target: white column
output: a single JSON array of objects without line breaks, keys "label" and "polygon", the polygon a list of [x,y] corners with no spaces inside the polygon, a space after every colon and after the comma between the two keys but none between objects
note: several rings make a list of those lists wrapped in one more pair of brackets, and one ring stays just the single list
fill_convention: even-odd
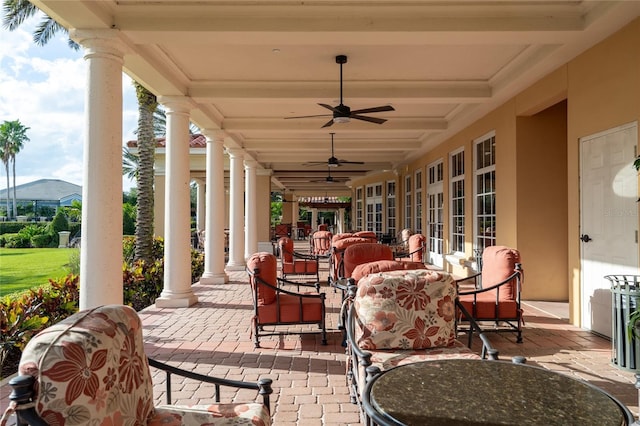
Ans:
[{"label": "white column", "polygon": [[190,200],[189,143],[189,113],[193,106],[188,98],[180,96],[162,97],[158,100],[165,106],[167,120],[166,139],[165,221],[165,242],[164,287],[160,296],[156,301],[156,307],[189,307],[198,301],[191,288]]},{"label": "white column", "polygon": [[85,94],[85,133],[83,159],[83,195],[79,309],[84,310],[107,304],[123,304],[122,253],[122,114],[122,71],[124,47],[117,38],[117,30],[76,31],[70,35],[85,48],[85,59],[87,63],[87,88]]},{"label": "white column", "polygon": [[244,257],[246,261],[250,256],[258,251],[257,236],[257,181],[256,174],[257,162],[254,160],[244,160],[245,174],[245,242],[245,250]]},{"label": "white column", "polygon": [[230,281],[224,270],[224,238],[225,200],[224,175],[224,133],[206,129],[202,132],[207,137],[206,160],[206,202],[204,271],[200,280],[200,284],[221,284]]},{"label": "white column", "polygon": [[343,233],[345,228],[345,223],[344,225],[345,219],[345,210],[344,208],[340,208],[338,211],[338,219],[339,217],[338,226],[338,233]]},{"label": "white column", "polygon": [[196,227],[197,231],[201,231],[205,229],[205,196],[205,180],[198,178],[194,179],[197,185],[196,208]]},{"label": "white column", "polygon": [[229,253],[229,260],[226,266],[228,270],[244,270],[245,265],[243,241],[244,227],[243,166],[243,152],[239,149],[229,149],[228,151],[230,158],[230,230]]},{"label": "white column", "polygon": [[311,229],[314,231],[318,229],[318,223],[317,225],[318,217],[318,209],[316,208],[312,208],[311,211],[312,214],[311,219]]}]

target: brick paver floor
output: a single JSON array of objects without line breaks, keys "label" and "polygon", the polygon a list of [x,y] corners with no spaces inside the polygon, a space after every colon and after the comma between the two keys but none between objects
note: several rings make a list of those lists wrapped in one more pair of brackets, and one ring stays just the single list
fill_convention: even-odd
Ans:
[{"label": "brick paver floor", "polygon": [[[246,272],[229,272],[230,282],[222,285],[193,285],[200,302],[189,308],[163,309],[152,306],[140,312],[144,327],[145,348],[148,355],[182,368],[232,379],[255,380],[265,377],[273,379],[272,411],[274,423],[279,426],[296,425],[344,425],[361,424],[357,407],[350,403],[345,377],[345,353],[341,344],[342,336],[337,327],[341,295],[326,287],[321,290],[327,293],[327,308],[328,346],[321,345],[319,334],[271,336],[261,338],[261,348],[255,349],[251,337],[252,302]],[[547,309],[559,304],[527,302],[525,308],[524,344],[516,344],[513,333],[489,333],[491,341],[500,352],[500,357],[507,360],[516,355],[524,355],[530,364],[537,365],[585,380],[608,391],[628,406],[635,415],[638,411],[638,393],[634,386],[634,375],[611,365],[609,341],[573,326]],[[172,384],[174,403],[189,404],[209,402],[210,386],[175,380]],[[158,403],[164,403],[164,375],[154,371],[154,391]],[[4,380],[0,392],[0,406],[6,409],[9,390]],[[254,392],[243,391],[228,396],[243,400],[254,398]]]}]

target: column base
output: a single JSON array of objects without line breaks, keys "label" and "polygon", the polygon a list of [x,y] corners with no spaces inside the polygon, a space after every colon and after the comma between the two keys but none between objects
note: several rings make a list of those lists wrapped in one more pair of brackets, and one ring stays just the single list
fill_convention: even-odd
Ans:
[{"label": "column base", "polygon": [[189,294],[189,295],[169,297],[165,297],[161,296],[155,300],[155,305],[159,308],[180,308],[189,307],[193,305],[198,302],[197,296],[193,294]]},{"label": "column base", "polygon": [[214,273],[210,273],[204,272],[199,281],[200,284],[208,285],[209,284],[224,284],[229,282],[229,278],[227,274],[223,272],[215,274]]},{"label": "column base", "polygon": [[242,263],[233,263],[229,262],[225,267],[225,270],[234,271],[244,271],[246,268],[246,264]]}]

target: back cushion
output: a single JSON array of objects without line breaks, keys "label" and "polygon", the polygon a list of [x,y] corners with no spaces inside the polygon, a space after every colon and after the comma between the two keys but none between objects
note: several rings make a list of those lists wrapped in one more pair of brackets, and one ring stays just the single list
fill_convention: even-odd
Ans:
[{"label": "back cushion", "polygon": [[420,262],[408,262],[392,260],[380,260],[366,263],[355,266],[351,275],[357,284],[360,279],[370,274],[384,272],[399,270],[407,270],[424,269],[425,265]]},{"label": "back cushion", "polygon": [[352,233],[341,233],[333,235],[332,239],[332,243],[347,238],[352,237],[355,235]]},{"label": "back cushion", "polygon": [[455,308],[456,288],[450,274],[421,269],[412,271],[394,271],[368,275],[360,280],[354,302],[354,308],[356,312],[356,340],[361,348],[367,350],[392,349],[414,350],[450,346],[455,342]]},{"label": "back cushion", "polygon": [[411,254],[411,261],[419,262],[423,262],[423,258],[424,254],[422,249],[425,247],[426,237],[421,234],[414,234],[409,237],[409,251]]},{"label": "back cushion", "polygon": [[282,257],[283,261],[290,263],[293,262],[293,253],[294,247],[293,240],[287,237],[281,237],[278,241],[278,245],[281,257]]},{"label": "back cushion", "polygon": [[393,253],[391,248],[386,245],[375,243],[362,243],[352,245],[346,248],[343,256],[344,268],[344,277],[351,277],[354,268],[358,265],[379,260],[393,260]]},{"label": "back cushion", "polygon": [[153,411],[153,387],[142,340],[142,324],[135,311],[130,307],[122,305],[109,305],[79,312],[44,330],[32,338],[23,351],[19,367],[20,374],[35,376],[37,380],[36,410],[46,423],[51,425],[106,424],[146,424]]},{"label": "back cushion", "polygon": [[[277,259],[273,254],[266,252],[259,252],[252,255],[247,262],[247,267],[252,273],[255,269],[259,269],[259,278],[277,288]],[[264,285],[258,285],[258,304],[265,305],[274,303],[276,299],[276,290]],[[256,285],[252,276],[250,274],[250,280],[253,289]]]},{"label": "back cushion", "polygon": [[377,237],[374,231],[359,231],[354,234],[354,236],[362,238],[366,238],[370,240],[372,240],[368,242],[375,242],[377,241]]},{"label": "back cushion", "polygon": [[[521,262],[519,251],[505,246],[490,246],[483,249],[482,284],[483,288],[487,288],[498,283],[503,281],[515,272],[515,264]],[[508,285],[501,287],[500,294],[501,299],[508,299],[512,300],[516,298],[517,291],[516,286],[516,280],[514,279]]]},{"label": "back cushion", "polygon": [[317,231],[312,235],[313,247],[313,252],[316,254],[324,254],[330,251],[331,245],[332,234],[328,231]]}]

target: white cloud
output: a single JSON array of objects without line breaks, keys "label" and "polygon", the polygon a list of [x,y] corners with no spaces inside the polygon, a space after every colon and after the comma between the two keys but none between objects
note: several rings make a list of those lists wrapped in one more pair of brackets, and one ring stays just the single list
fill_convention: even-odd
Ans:
[{"label": "white cloud", "polygon": [[[29,127],[27,134],[30,140],[16,157],[16,182],[20,184],[43,178],[57,178],[81,185],[83,174],[83,145],[85,130],[84,108],[86,77],[86,66],[82,50],[75,51],[68,47],[66,37],[61,35],[43,47],[35,46],[31,35],[37,19],[33,19],[14,31],[0,29],[0,86],[0,122],[19,119],[23,125]],[[135,94],[129,77],[123,74],[124,111],[123,116],[123,142],[134,138],[133,131],[136,127],[137,117]],[[6,188],[6,178],[2,167],[0,189]],[[128,190],[134,184],[124,179],[124,190]]]}]

